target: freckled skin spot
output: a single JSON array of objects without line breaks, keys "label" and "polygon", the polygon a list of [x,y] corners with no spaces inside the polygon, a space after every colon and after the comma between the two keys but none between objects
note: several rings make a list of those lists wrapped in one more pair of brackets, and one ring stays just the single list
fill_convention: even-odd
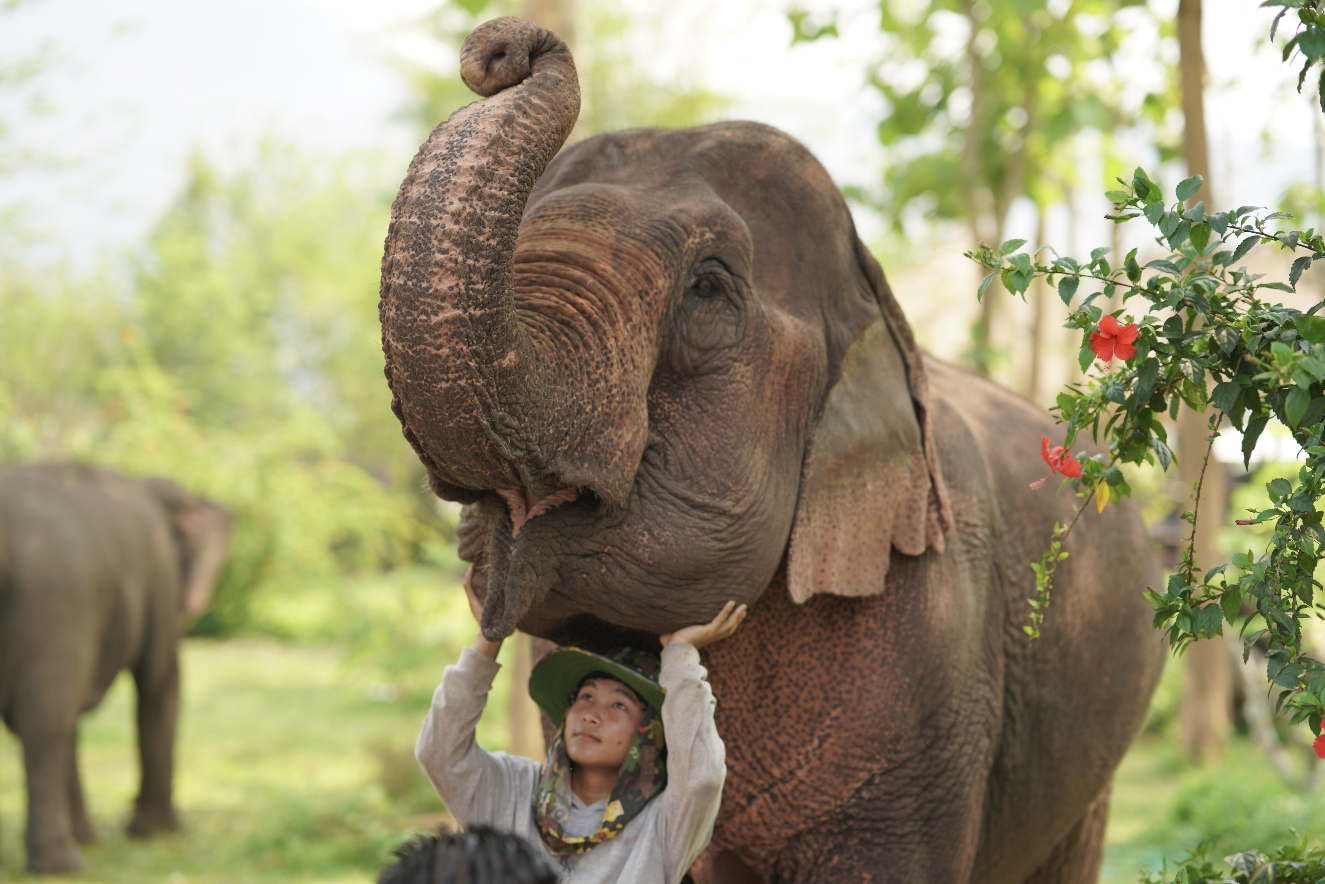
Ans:
[{"label": "freckled skin spot", "polygon": [[713,843],[692,872],[696,882],[1092,882],[1098,870],[1110,779],[1144,713],[1163,655],[1139,591],[1159,577],[1136,512],[1123,506],[1088,514],[1071,538],[1041,639],[1030,646],[1020,631],[1033,585],[1030,569],[1071,500],[1026,488],[1040,473],[1039,436],[1052,432],[1049,416],[984,380],[923,357],[877,263],[857,240],[846,205],[824,169],[791,137],[758,123],[723,123],[686,131],[629,131],[584,140],[558,154],[579,109],[573,60],[555,36],[515,19],[494,19],[471,35],[461,55],[465,78],[487,96],[440,125],[414,159],[393,210],[383,263],[381,319],[392,406],[439,496],[466,504],[457,533],[461,558],[474,563],[485,634],[494,639],[512,628],[601,650],[624,643],[656,647],[656,635],[709,619],[727,598],[753,605],[737,635],[705,651],[730,769]]}]

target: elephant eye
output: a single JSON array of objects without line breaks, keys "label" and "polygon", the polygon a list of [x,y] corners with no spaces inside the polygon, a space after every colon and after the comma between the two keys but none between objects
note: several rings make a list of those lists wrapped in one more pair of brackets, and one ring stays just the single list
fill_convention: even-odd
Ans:
[{"label": "elephant eye", "polygon": [[714,297],[721,292],[721,283],[715,275],[711,274],[705,274],[698,277],[692,285],[690,291],[694,296],[705,299]]}]

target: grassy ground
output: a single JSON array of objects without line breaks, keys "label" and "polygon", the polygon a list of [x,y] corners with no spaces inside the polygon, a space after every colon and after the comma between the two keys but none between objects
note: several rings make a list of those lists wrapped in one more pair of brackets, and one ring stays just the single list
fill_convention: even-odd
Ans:
[{"label": "grassy ground", "polygon": [[[410,832],[433,822],[442,808],[413,762],[411,748],[427,701],[409,697],[383,702],[391,692],[347,678],[338,653],[325,649],[258,641],[188,642],[184,655],[185,703],[178,743],[177,803],[186,827],[184,833],[143,842],[129,842],[121,832],[137,785],[133,743],[132,684],[122,678],[102,706],[84,718],[81,730],[81,756],[92,815],[102,841],[84,851],[88,871],[74,880],[86,882],[193,882],[367,882],[373,880],[390,846]],[[7,733],[0,744],[0,880],[21,880],[23,789],[18,743]]]},{"label": "grassy ground", "polygon": [[[101,842],[85,850],[88,872],[65,880],[96,884],[171,884],[371,882],[394,842],[441,819],[441,806],[412,760],[411,746],[427,702],[427,692],[393,690],[372,682],[328,646],[249,640],[223,642],[192,640],[184,646],[185,702],[178,748],[177,801],[187,828],[182,834],[133,843],[121,833],[136,786],[130,684],[122,679],[101,707],[83,719],[81,740],[85,782]],[[1177,857],[1204,834],[1218,836],[1217,855],[1288,840],[1288,826],[1325,835],[1325,795],[1301,793],[1283,784],[1247,742],[1235,739],[1223,763],[1198,769],[1184,762],[1168,734],[1172,726],[1161,718],[1131,751],[1116,779],[1103,882],[1136,882],[1139,868],[1157,869],[1163,856]],[[23,790],[18,745],[8,733],[0,738],[0,881],[36,880],[21,874]],[[480,737],[486,745],[501,746],[506,738],[500,709],[509,685],[501,683]]]}]

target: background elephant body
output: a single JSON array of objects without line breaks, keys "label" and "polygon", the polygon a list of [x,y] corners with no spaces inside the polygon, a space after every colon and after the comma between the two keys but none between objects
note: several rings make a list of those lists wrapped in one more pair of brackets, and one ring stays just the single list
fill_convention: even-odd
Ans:
[{"label": "background elephant body", "polygon": [[1031,568],[1075,503],[1069,495],[1027,488],[1044,474],[1039,435],[1058,435],[1046,413],[971,374],[927,360],[831,178],[798,142],[767,126],[731,122],[685,131],[633,131],[591,138],[558,153],[579,108],[574,64],[560,39],[523,21],[500,18],[479,27],[462,49],[462,75],[486,98],[440,124],[412,163],[394,207],[384,255],[380,312],[392,405],[439,495],[466,504],[458,535],[484,606],[482,629],[493,640],[513,629],[602,650],[619,643],[656,644],[658,634],[709,619],[728,598],[753,603],[746,626],[706,655],[730,770],[713,844],[693,871],[697,882],[952,882],[1093,881],[1098,869],[1109,782],[1143,716],[1163,655],[1142,590],[1160,576],[1134,507],[1087,513],[1071,538],[1041,639],[1031,644],[1022,631],[1035,587]]},{"label": "background elephant body", "polygon": [[176,827],[172,798],[173,748],[179,686],[176,645],[189,616],[200,611],[209,599],[228,544],[231,518],[227,511],[193,497],[166,479],[133,480],[99,467],[55,464],[8,467],[0,471],[0,709],[5,723],[22,741],[28,790],[27,859],[34,871],[62,871],[82,866],[75,842],[95,839],[84,805],[75,756],[78,715],[98,704],[120,671],[130,669],[136,682],[142,784],[129,832],[138,836]]}]

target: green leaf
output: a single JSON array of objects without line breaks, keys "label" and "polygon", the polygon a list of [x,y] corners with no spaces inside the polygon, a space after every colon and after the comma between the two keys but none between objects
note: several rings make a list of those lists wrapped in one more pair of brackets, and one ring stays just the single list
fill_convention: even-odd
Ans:
[{"label": "green leaf", "polygon": [[1121,205],[1126,203],[1128,199],[1128,195],[1125,191],[1115,190],[1110,190],[1105,193],[1106,198],[1112,203],[1116,205]]},{"label": "green leaf", "polygon": [[1306,314],[1295,317],[1294,323],[1301,337],[1314,344],[1325,343],[1325,318]]},{"label": "green leaf", "polygon": [[1236,587],[1225,591],[1220,600],[1220,606],[1225,618],[1230,625],[1233,625],[1239,613],[1241,598],[1241,592]]},{"label": "green leaf", "polygon": [[985,276],[979,285],[977,291],[977,299],[978,301],[988,288],[992,282],[998,275],[998,271],[994,271]]},{"label": "green leaf", "polygon": [[1240,341],[1240,335],[1237,329],[1229,326],[1217,326],[1211,333],[1219,347],[1227,354],[1232,354]]},{"label": "green leaf", "polygon": [[1244,456],[1244,468],[1249,470],[1249,460],[1259,438],[1268,422],[1268,416],[1262,415],[1249,420],[1242,442],[1242,449]]},{"label": "green leaf", "polygon": [[1176,190],[1176,195],[1177,199],[1184,202],[1198,192],[1203,181],[1202,175],[1194,175],[1185,179],[1178,184]]},{"label": "green leaf", "polygon": [[1312,258],[1309,254],[1298,258],[1294,261],[1291,267],[1289,277],[1289,282],[1291,286],[1295,287],[1303,272],[1311,265]]},{"label": "green leaf", "polygon": [[1088,346],[1081,349],[1078,356],[1078,361],[1081,371],[1086,371],[1095,359],[1095,353]]},{"label": "green leaf", "polygon": [[1241,391],[1241,387],[1237,383],[1225,381],[1218,384],[1212,389],[1211,400],[1218,409],[1226,414],[1230,413],[1238,396]]},{"label": "green leaf", "polygon": [[1164,206],[1162,202],[1154,202],[1149,204],[1145,207],[1144,214],[1147,219],[1152,225],[1158,224],[1164,213]]},{"label": "green leaf", "polygon": [[1025,245],[1026,240],[1022,239],[1013,239],[1006,241],[1001,245],[1000,250],[1003,254],[1007,255],[1015,251]]},{"label": "green leaf", "polygon": [[1226,266],[1231,266],[1246,255],[1261,239],[1260,235],[1252,234],[1240,241],[1229,260],[1225,262]]},{"label": "green leaf", "polygon": [[1202,637],[1212,637],[1222,632],[1223,612],[1220,606],[1216,604],[1209,604],[1200,608],[1197,613],[1197,630]]},{"label": "green leaf", "polygon": [[1190,234],[1190,240],[1198,254],[1204,255],[1206,247],[1210,239],[1212,231],[1209,225],[1202,223],[1192,226]]},{"label": "green leaf", "polygon": [[1288,395],[1284,407],[1285,416],[1290,427],[1296,429],[1307,410],[1311,397],[1307,390],[1300,387],[1294,387]]},{"label": "green leaf", "polygon": [[1076,276],[1063,276],[1058,283],[1058,290],[1059,296],[1065,305],[1069,305],[1078,290],[1080,278]]},{"label": "green leaf", "polygon": [[1151,441],[1153,449],[1161,467],[1161,469],[1167,471],[1173,460],[1173,454],[1165,442],[1154,436]]},{"label": "green leaf", "polygon": [[1308,372],[1315,381],[1325,380],[1325,363],[1313,356],[1304,356],[1301,360],[1299,364],[1301,368]]},{"label": "green leaf", "polygon": [[1153,357],[1149,357],[1142,363],[1137,375],[1136,388],[1136,394],[1138,399],[1143,402],[1148,401],[1153,393],[1157,384],[1159,369],[1159,361]]},{"label": "green leaf", "polygon": [[1278,477],[1270,481],[1266,486],[1270,493],[1272,500],[1277,501],[1282,499],[1290,494],[1292,489],[1291,483],[1285,478]]},{"label": "green leaf", "polygon": [[1188,237],[1192,227],[1191,222],[1185,219],[1181,219],[1172,233],[1167,236],[1167,240],[1169,247],[1175,249],[1179,247]]}]

